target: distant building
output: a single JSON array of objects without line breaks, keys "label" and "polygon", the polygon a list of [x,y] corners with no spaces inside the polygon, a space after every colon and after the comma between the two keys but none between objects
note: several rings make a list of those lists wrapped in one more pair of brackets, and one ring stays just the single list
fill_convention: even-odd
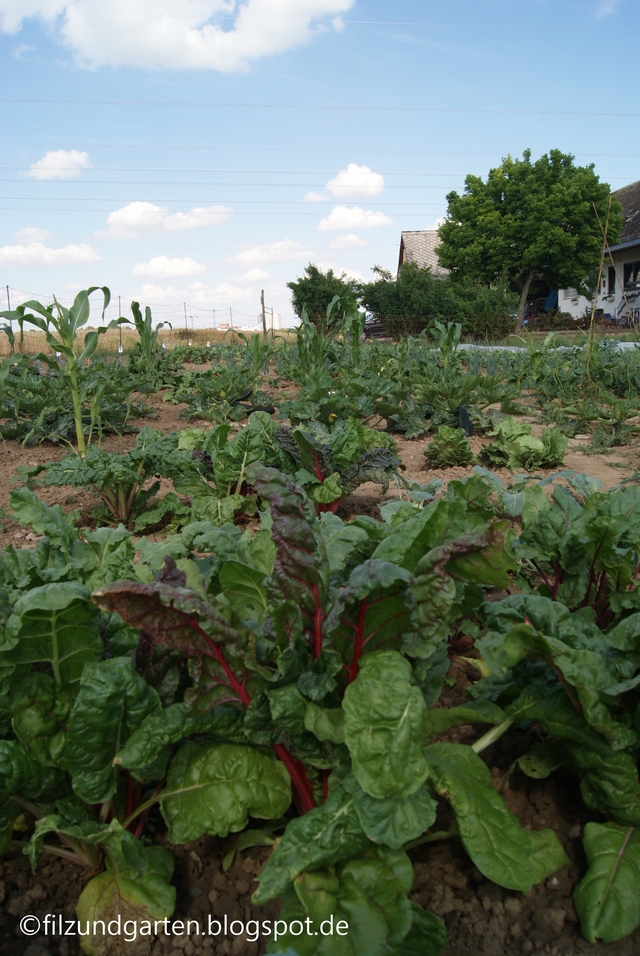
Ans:
[{"label": "distant building", "polygon": [[[640,323],[640,180],[611,193],[623,206],[623,227],[618,243],[610,248],[611,258],[606,260],[600,289],[597,297],[596,308],[617,324],[622,319],[629,320],[636,324]],[[591,303],[573,289],[560,290],[558,305],[559,310],[568,312],[577,317],[584,314],[585,310],[591,307]]]},{"label": "distant building", "polygon": [[439,238],[437,230],[421,230],[419,231],[403,231],[401,235],[398,265],[398,272],[404,263],[414,263],[421,268],[429,268],[434,276],[442,277],[448,274],[448,270],[441,266],[436,253],[436,249],[439,243]]}]

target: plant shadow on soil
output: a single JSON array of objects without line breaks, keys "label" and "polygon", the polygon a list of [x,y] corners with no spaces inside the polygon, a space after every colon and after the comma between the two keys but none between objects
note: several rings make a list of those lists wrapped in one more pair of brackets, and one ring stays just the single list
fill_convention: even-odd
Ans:
[{"label": "plant shadow on soil", "polygon": [[[577,781],[567,773],[556,773],[551,779],[534,781],[519,773],[508,775],[512,762],[531,747],[531,735],[541,738],[535,728],[513,729],[483,753],[495,785],[524,827],[531,829],[554,828],[572,864],[525,895],[506,890],[486,880],[467,857],[460,842],[454,839],[424,845],[409,852],[416,872],[412,900],[444,919],[450,941],[442,956],[527,956],[539,953],[548,956],[636,956],[640,951],[640,929],[626,939],[612,944],[589,944],[582,938],[571,896],[586,867],[580,839],[585,822],[604,819],[584,808]],[[36,873],[32,875],[27,858],[16,849],[0,860],[0,956],[76,956],[81,952],[76,937],[24,936],[17,925],[24,914],[60,914],[69,920],[75,917],[75,903],[84,885],[82,871],[74,864],[44,855]],[[175,920],[198,920],[205,926],[208,917],[247,920],[274,919],[279,903],[256,908],[251,901],[256,879],[269,854],[265,848],[249,849],[238,855],[226,875],[222,869],[222,860],[234,840],[205,839],[171,848],[176,860],[174,881],[178,892]],[[266,951],[267,940],[251,941],[245,936],[225,939],[194,935],[182,938],[158,936],[149,950],[147,942],[122,944],[108,953],[132,956],[258,956]],[[599,479],[609,488],[630,475],[640,465],[639,444],[601,456],[583,456],[575,439],[569,445],[566,466]],[[14,441],[0,445],[0,508],[6,508],[18,467],[60,458],[67,449],[46,445],[24,449]],[[437,477],[446,482],[472,474],[471,468],[429,469],[422,452],[431,436],[413,441],[397,439],[407,478],[423,483]],[[345,521],[359,513],[379,517],[379,505],[399,494],[393,486],[384,498],[376,486],[368,483],[340,504],[338,514]],[[47,504],[61,503],[64,511],[80,510],[86,518],[99,501],[89,493],[77,488],[36,488],[37,492]],[[450,682],[438,705],[448,707],[465,702],[465,687],[480,676],[470,663],[454,657],[449,673]],[[180,406],[166,405],[160,395],[147,399],[158,417],[141,422],[164,432],[201,423],[179,419]],[[36,540],[10,518],[1,520],[0,546],[28,547]],[[470,725],[455,728],[441,739],[471,744],[483,731]],[[106,437],[103,448],[125,451],[135,445],[135,434]],[[446,828],[449,822],[447,806],[442,804],[436,829]],[[474,435],[471,446],[476,454],[487,439]],[[497,470],[502,479],[514,476],[512,472]],[[165,844],[159,827],[158,842]]]}]

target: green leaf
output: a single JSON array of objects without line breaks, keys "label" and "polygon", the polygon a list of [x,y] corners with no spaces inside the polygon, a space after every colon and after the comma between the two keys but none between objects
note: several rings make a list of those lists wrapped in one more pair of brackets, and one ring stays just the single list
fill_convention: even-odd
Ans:
[{"label": "green leaf", "polygon": [[432,708],[427,713],[425,725],[425,741],[429,741],[452,727],[463,724],[482,723],[498,724],[506,718],[503,710],[491,701],[478,700],[456,707],[448,708]]},{"label": "green leaf", "polygon": [[289,884],[301,873],[322,866],[329,866],[347,857],[353,856],[365,848],[369,842],[361,827],[354,805],[353,798],[341,787],[332,787],[325,803],[289,823],[281,840],[272,853],[259,877],[260,886],[253,896],[254,902],[262,904],[283,894]]},{"label": "green leaf", "polygon": [[432,468],[442,468],[472,464],[475,459],[468,440],[463,430],[459,428],[451,428],[447,426],[441,426],[428,444],[423,453],[427,458]]},{"label": "green leaf", "polygon": [[[122,926],[129,920],[131,925],[139,926],[143,920],[163,920],[172,916],[175,907],[176,889],[170,885],[174,864],[169,850],[153,846],[143,849],[145,865],[143,871],[132,875],[111,852],[107,857],[107,870],[87,883],[76,903],[76,913],[82,928],[93,927],[96,921],[102,920],[106,926],[113,920],[120,920]],[[86,956],[112,956],[114,943],[126,951],[127,943],[125,934],[117,937],[101,934],[82,936],[81,945]]]},{"label": "green leaf", "polygon": [[422,754],[426,708],[421,692],[411,681],[411,667],[408,661],[396,651],[375,651],[363,658],[358,676],[347,688],[343,701],[345,716],[345,741],[352,757],[354,774],[365,792],[376,798],[393,797],[405,797],[419,789],[430,772]]},{"label": "green leaf", "polygon": [[[303,956],[356,956],[361,953],[370,956],[393,956],[411,928],[414,913],[406,896],[412,885],[412,867],[406,854],[381,847],[371,847],[366,853],[344,862],[334,870],[324,870],[304,873],[294,882],[294,890],[285,895],[281,916],[291,924],[293,919],[311,920],[312,932],[298,937],[291,934],[269,944],[268,952],[281,953],[291,945]],[[332,935],[322,936],[323,925],[326,931],[331,924],[335,927]],[[341,922],[342,932],[335,931]]]},{"label": "green leaf", "polygon": [[261,846],[273,846],[275,842],[275,838],[266,832],[266,830],[249,829],[240,833],[232,850],[227,853],[223,859],[222,868],[224,872],[228,871],[232,865],[237,854],[245,849]]},{"label": "green leaf", "polygon": [[598,824],[592,822],[585,825],[584,846],[589,868],[585,876],[574,891],[574,900],[584,936],[590,942],[595,943],[600,939],[607,943],[622,939],[632,933],[640,923],[640,831],[613,823]]},{"label": "green leaf", "polygon": [[72,697],[68,691],[57,686],[49,675],[41,673],[32,673],[13,683],[11,688],[12,726],[15,733],[33,759],[46,766],[64,766],[63,757],[66,741],[66,727],[72,703]]},{"label": "green leaf", "polygon": [[56,684],[68,686],[79,681],[86,663],[97,661],[103,654],[103,645],[99,634],[97,610],[91,605],[89,591],[78,583],[64,583],[47,584],[27,591],[15,603],[12,616],[8,620],[3,643],[0,643],[0,661],[16,664],[50,663]]},{"label": "green leaf", "polygon": [[329,512],[320,515],[319,529],[325,544],[330,573],[335,574],[343,569],[351,557],[359,553],[360,549],[368,543],[369,537],[365,529],[344,523],[338,516]]},{"label": "green leaf", "polygon": [[131,659],[117,658],[86,666],[69,719],[65,757],[67,767],[72,776],[74,790],[79,797],[89,803],[99,803],[107,800],[115,793],[117,782],[114,758],[131,733],[149,716],[160,712],[161,704],[158,693],[133,670]]},{"label": "green leaf", "polygon": [[304,725],[306,730],[312,733],[321,741],[330,741],[336,744],[343,744],[345,740],[345,715],[342,708],[323,708],[310,701],[307,705],[304,717]]},{"label": "green leaf", "polygon": [[[504,887],[526,893],[534,883],[548,876],[558,868],[557,862],[562,848],[552,831],[541,831],[546,835],[535,837],[535,847],[529,833],[522,829],[492,785],[488,767],[472,749],[463,745],[438,743],[426,748],[425,753],[438,793],[449,799],[456,818],[463,844],[468,854],[484,876]],[[545,863],[553,867],[544,873]]]},{"label": "green leaf", "polygon": [[435,822],[436,812],[436,804],[425,786],[404,798],[390,797],[378,800],[364,792],[351,773],[343,782],[344,787],[353,796],[355,809],[362,827],[368,838],[374,843],[386,845],[393,849],[399,849],[405,844],[420,837]]},{"label": "green leaf", "polygon": [[235,612],[241,620],[261,622],[264,618],[267,609],[266,592],[264,585],[265,577],[264,573],[238,561],[231,560],[224,564],[219,574],[219,579],[226,598]]},{"label": "green leaf", "polygon": [[438,956],[447,944],[447,935],[445,927],[440,919],[413,903],[411,907],[413,918],[411,929],[394,956]]},{"label": "green leaf", "polygon": [[181,843],[196,839],[205,834],[225,836],[230,832],[237,832],[245,827],[250,816],[266,819],[280,817],[289,807],[291,800],[291,780],[283,764],[274,757],[249,747],[230,744],[216,744],[200,745],[187,741],[180,749],[172,761],[165,790],[160,794],[162,812],[169,829],[170,842]]}]

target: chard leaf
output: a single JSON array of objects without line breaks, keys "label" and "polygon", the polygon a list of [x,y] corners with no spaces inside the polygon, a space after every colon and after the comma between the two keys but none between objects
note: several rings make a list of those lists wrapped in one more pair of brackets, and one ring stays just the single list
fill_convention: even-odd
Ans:
[{"label": "chard leaf", "polygon": [[264,587],[265,573],[238,561],[230,560],[225,563],[220,571],[219,578],[225,596],[238,616],[243,621],[252,621],[261,622],[265,615],[267,607],[266,598],[266,591]]},{"label": "chard leaf", "polygon": [[411,907],[413,918],[411,929],[397,952],[394,956],[438,956],[447,944],[447,934],[443,922],[437,917],[412,903]]},{"label": "chard leaf", "polygon": [[470,701],[460,706],[449,708],[432,708],[427,713],[425,724],[425,741],[429,741],[452,727],[463,724],[482,723],[498,724],[505,719],[505,712],[493,702],[485,700]]},{"label": "chard leaf", "polygon": [[[394,956],[410,929],[413,921],[413,912],[407,896],[412,884],[412,867],[406,854],[381,847],[373,847],[364,854],[346,861],[334,870],[307,871],[295,881],[294,886],[285,896],[281,917],[290,922],[296,919],[312,921],[310,925],[319,928],[303,936],[287,935],[267,946],[270,953],[284,953],[291,945],[302,956],[355,956],[363,952],[370,956]],[[332,918],[334,927],[343,919],[348,926],[348,933],[324,936],[318,931],[322,922]]]},{"label": "chard leaf", "polygon": [[304,718],[305,729],[313,734],[321,741],[330,741],[337,744],[343,744],[345,740],[345,716],[342,708],[323,708],[312,702],[308,702],[305,713]]},{"label": "chard leaf", "polygon": [[[94,927],[95,922],[101,920],[107,925],[112,921],[120,919],[123,926],[129,920],[139,926],[142,920],[163,920],[172,916],[175,907],[176,889],[170,885],[174,864],[170,852],[164,848],[152,846],[143,849],[145,864],[144,871],[132,876],[111,851],[107,856],[107,870],[88,882],[76,903],[76,914],[83,928]],[[127,949],[126,935],[112,936],[101,934],[82,936],[81,945],[86,956],[112,956]]]},{"label": "chard leaf", "polygon": [[78,693],[69,718],[65,759],[67,768],[71,774],[75,793],[87,803],[99,803],[107,800],[115,793],[117,781],[113,763],[118,750],[136,728],[149,716],[161,712],[161,703],[157,693],[133,670],[131,659],[117,658],[85,666]]},{"label": "chard leaf", "polygon": [[406,797],[420,788],[429,773],[429,768],[422,754],[426,708],[422,694],[411,681],[412,673],[410,663],[396,651],[378,650],[363,658],[358,676],[347,688],[343,701],[345,716],[345,741],[351,755],[355,777],[365,792],[379,799],[387,797]]},{"label": "chard leaf", "polygon": [[249,816],[270,819],[282,816],[291,803],[291,780],[284,765],[276,758],[250,747],[231,744],[213,744],[201,745],[188,741],[180,749],[173,760],[168,774],[166,788],[160,795],[162,812],[169,829],[170,842],[185,843],[207,834],[223,836],[241,830],[246,826]]},{"label": "chard leaf", "polygon": [[253,896],[254,903],[261,904],[282,895],[288,886],[299,874],[323,866],[329,866],[347,857],[353,856],[363,850],[369,842],[361,827],[354,805],[353,798],[340,786],[332,787],[325,803],[289,823],[282,838],[269,858],[259,877],[260,886]]},{"label": "chard leaf", "polygon": [[52,541],[69,550],[73,542],[78,539],[78,533],[72,522],[65,517],[59,504],[48,506],[26,487],[11,490],[9,497],[10,506],[11,510],[21,526],[31,528],[37,535],[45,535]]},{"label": "chard leaf", "polygon": [[372,559],[357,566],[352,572],[345,587],[341,589],[326,620],[325,629],[344,660],[349,662],[355,675],[357,671],[359,655],[371,653],[379,644],[400,648],[402,641],[402,631],[409,626],[409,610],[407,606],[406,592],[407,586],[412,580],[411,573],[387,561]]},{"label": "chard leaf", "polygon": [[357,815],[363,830],[371,841],[377,844],[383,844],[393,849],[400,849],[407,843],[418,838],[434,823],[436,816],[436,803],[424,786],[408,796],[403,798],[392,797],[377,799],[364,792],[351,773],[343,783],[348,792],[352,794]]},{"label": "chard leaf", "polygon": [[245,663],[252,658],[247,649],[250,639],[248,631],[231,627],[218,610],[186,588],[172,586],[157,580],[148,585],[125,581],[103,587],[92,595],[94,602],[104,610],[119,613],[127,624],[142,629],[151,641],[196,661],[193,672],[196,687],[189,692],[189,700],[203,697],[202,708],[208,708],[224,701],[233,701],[247,705],[250,700],[243,685]]},{"label": "chard leaf", "polygon": [[449,543],[464,535],[485,527],[485,522],[477,516],[468,515],[466,502],[459,498],[435,500],[403,522],[396,531],[386,537],[378,546],[372,555],[374,559],[385,560],[398,565],[408,570],[413,571],[421,557],[433,548]]},{"label": "chard leaf", "polygon": [[575,889],[574,900],[583,933],[588,941],[594,943],[600,939],[606,942],[613,942],[629,935],[640,923],[640,832],[633,828],[624,827],[614,823],[599,824],[591,822],[585,825],[584,846],[589,867],[585,876]]},{"label": "chard leaf", "polygon": [[97,660],[103,655],[103,647],[98,628],[98,613],[91,605],[89,591],[79,584],[62,582],[33,588],[18,598],[6,626],[4,641],[0,643],[0,659],[2,663],[21,664],[50,663],[57,686],[68,686],[78,681],[86,664]]},{"label": "chard leaf", "polygon": [[342,570],[353,555],[358,554],[363,547],[369,542],[367,531],[350,523],[346,524],[337,515],[327,512],[320,515],[320,522],[319,529],[325,544],[330,574],[334,575]]},{"label": "chard leaf", "polygon": [[463,844],[468,854],[484,876],[503,887],[527,893],[536,880],[540,881],[566,863],[566,857],[553,831],[541,831],[532,842],[530,833],[522,829],[492,785],[488,767],[472,749],[463,745],[438,743],[427,746],[425,753],[437,792],[449,799],[455,815]]},{"label": "chard leaf", "polygon": [[[249,479],[262,498],[269,502],[272,520],[272,537],[277,549],[273,572],[266,582],[268,599],[274,609],[274,626],[279,628],[276,609],[288,603],[295,611],[295,615],[302,615],[302,629],[311,634],[317,656],[321,639],[318,624],[327,597],[329,581],[329,569],[324,542],[318,530],[318,523],[313,505],[302,490],[296,488],[288,478],[273,469],[252,465],[249,470]],[[292,636],[288,632],[287,641]]]},{"label": "chard leaf", "polygon": [[21,741],[32,758],[45,766],[64,766],[63,757],[66,741],[66,726],[73,700],[69,691],[57,686],[49,675],[41,673],[32,673],[13,683],[11,690],[11,702],[13,714],[12,726],[17,738]]}]

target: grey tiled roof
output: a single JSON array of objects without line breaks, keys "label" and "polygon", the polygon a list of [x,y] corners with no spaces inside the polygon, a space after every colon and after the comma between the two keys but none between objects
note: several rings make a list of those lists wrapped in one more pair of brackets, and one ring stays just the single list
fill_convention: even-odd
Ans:
[{"label": "grey tiled roof", "polygon": [[612,194],[622,205],[623,209],[624,221],[622,230],[619,241],[620,244],[631,241],[635,239],[640,239],[640,180],[613,192]]},{"label": "grey tiled roof", "polygon": [[433,273],[443,275],[449,271],[440,266],[435,250],[439,243],[438,230],[422,230],[420,231],[402,231],[401,236],[398,269],[406,262],[416,263],[421,268],[430,268]]}]

